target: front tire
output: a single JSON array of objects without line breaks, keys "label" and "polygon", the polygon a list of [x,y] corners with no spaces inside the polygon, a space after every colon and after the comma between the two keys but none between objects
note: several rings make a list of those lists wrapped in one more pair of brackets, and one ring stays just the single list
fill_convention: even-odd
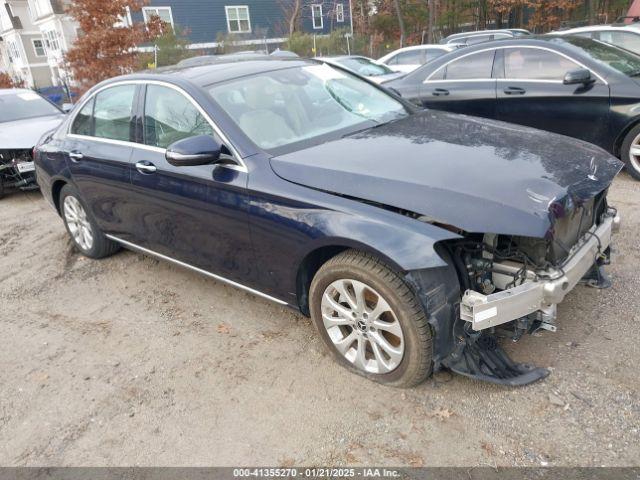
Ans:
[{"label": "front tire", "polygon": [[637,125],[629,131],[624,140],[621,147],[621,160],[626,164],[626,169],[635,179],[640,180],[640,125]]},{"label": "front tire", "polygon": [[67,184],[62,189],[60,193],[59,203],[62,217],[66,228],[76,248],[84,255],[90,258],[99,259],[113,254],[119,249],[119,245],[106,237],[100,229],[76,190],[73,186]]},{"label": "front tire", "polygon": [[433,341],[431,330],[424,311],[414,293],[404,281],[400,275],[379,259],[369,254],[349,249],[327,261],[317,272],[311,284],[310,293],[310,307],[312,319],[322,339],[339,363],[361,375],[381,383],[397,387],[412,387],[422,382],[431,374]]}]

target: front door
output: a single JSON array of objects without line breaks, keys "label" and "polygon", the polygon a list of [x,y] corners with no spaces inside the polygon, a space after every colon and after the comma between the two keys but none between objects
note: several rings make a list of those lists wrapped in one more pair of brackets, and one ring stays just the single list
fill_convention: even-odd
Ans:
[{"label": "front door", "polygon": [[492,78],[492,74],[495,50],[488,50],[465,55],[443,66],[423,82],[420,91],[420,95],[422,106],[429,108],[490,118],[495,118],[496,96],[496,80]]},{"label": "front door", "polygon": [[609,86],[592,72],[593,84],[566,85],[562,82],[566,73],[583,67],[573,60],[553,51],[532,47],[503,48],[504,76],[498,80],[498,96],[497,119],[505,121],[529,126],[581,139],[605,147],[610,134],[607,130],[609,111]]},{"label": "front door", "polygon": [[252,251],[248,225],[246,189],[247,181],[246,169],[222,165],[180,166],[176,167],[168,163],[165,157],[166,148],[176,141],[193,136],[207,134],[222,142],[206,118],[186,94],[169,86],[148,84],[143,103],[143,144],[133,150],[131,179],[135,202],[135,220],[132,225],[135,244],[213,273],[218,273],[230,278],[248,278],[253,270]]},{"label": "front door", "polygon": [[119,233],[125,236],[131,213],[129,201],[131,160],[132,152],[131,142],[133,131],[132,112],[137,89],[136,84],[125,84],[107,88],[99,92],[85,104],[74,119],[69,135],[65,136],[63,148],[72,179],[102,231],[109,233]]}]

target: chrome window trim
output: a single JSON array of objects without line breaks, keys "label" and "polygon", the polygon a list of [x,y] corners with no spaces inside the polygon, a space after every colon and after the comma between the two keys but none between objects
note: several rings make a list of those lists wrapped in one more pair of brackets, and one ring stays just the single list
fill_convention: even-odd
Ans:
[{"label": "chrome window trim", "polygon": [[463,79],[441,80],[430,80],[429,83],[443,83],[466,82],[494,82],[498,81],[509,82],[514,82],[516,81],[532,83],[556,83],[561,84],[564,82],[561,80],[556,80],[534,79],[508,79],[504,78],[500,79],[496,78],[492,79],[486,78],[480,79]]},{"label": "chrome window trim", "polygon": [[[607,86],[608,82],[599,74],[579,61],[563,53],[546,47],[527,45],[510,45],[508,46],[502,46],[492,47],[474,51],[453,59],[442,65],[424,80],[423,83],[434,83],[440,81],[466,81],[466,79],[458,80],[429,80],[438,72],[452,63],[468,56],[494,50],[501,50],[515,48],[525,48],[542,50],[550,52],[554,54],[562,56],[576,64],[580,67],[588,70]],[[500,79],[496,78],[491,80],[527,81],[528,82],[549,82],[549,81],[562,83],[562,81],[554,80],[528,79]],[[486,79],[467,79],[469,81],[488,80]]]},{"label": "chrome window trim", "polygon": [[109,234],[104,235],[111,240],[119,243],[126,247],[161,259],[191,270],[240,289],[261,297],[281,305],[288,305],[288,303],[284,301],[229,279],[194,266],[176,259],[154,251],[125,240],[119,238]]},{"label": "chrome window trim", "polygon": [[191,95],[182,88],[178,86],[165,81],[157,80],[122,80],[101,87],[95,91],[86,99],[80,104],[76,106],[74,115],[69,121],[65,134],[69,137],[96,141],[153,151],[160,153],[166,153],[166,149],[134,142],[109,139],[99,137],[82,135],[71,133],[71,129],[77,116],[87,102],[94,98],[102,91],[112,87],[131,84],[136,85],[155,85],[167,87],[177,91],[190,101],[203,116],[207,121],[211,127],[229,149],[235,161],[237,161],[239,165],[227,164],[221,164],[218,166],[247,173],[248,169],[237,150],[229,139],[216,124],[209,115]]}]

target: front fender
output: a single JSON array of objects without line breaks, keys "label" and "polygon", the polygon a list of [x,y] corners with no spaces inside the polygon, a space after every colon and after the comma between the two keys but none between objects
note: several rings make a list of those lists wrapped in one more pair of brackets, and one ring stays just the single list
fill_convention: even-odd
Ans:
[{"label": "front fender", "polygon": [[377,255],[396,270],[400,272],[446,266],[445,261],[436,253],[435,244],[443,240],[461,238],[459,235],[430,224],[389,212],[390,216],[374,218],[336,211],[319,210],[312,214],[311,222],[316,228],[312,240],[306,244],[299,261],[314,251],[329,246],[341,246],[365,251]]}]

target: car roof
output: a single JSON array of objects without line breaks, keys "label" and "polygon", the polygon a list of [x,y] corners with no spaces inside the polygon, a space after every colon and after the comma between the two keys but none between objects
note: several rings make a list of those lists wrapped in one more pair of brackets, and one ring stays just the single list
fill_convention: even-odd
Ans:
[{"label": "car roof", "polygon": [[440,44],[422,44],[420,45],[416,45],[404,47],[393,51],[388,53],[385,57],[388,55],[399,53],[407,51],[423,49],[431,48],[444,49],[449,49],[451,46]]},{"label": "car roof", "polygon": [[575,33],[596,31],[611,30],[629,30],[636,31],[640,33],[640,24],[607,24],[605,25],[596,25],[580,27],[557,31],[551,33],[556,34],[565,35]]},{"label": "car roof", "polygon": [[515,31],[524,32],[524,30],[512,29],[494,29],[492,30],[482,30],[465,32],[461,32],[449,35],[444,39],[452,39],[465,37],[472,36],[490,35],[492,34],[499,33],[514,34]]},{"label": "car roof", "polygon": [[183,79],[199,87],[203,87],[213,84],[223,82],[244,76],[248,76],[269,71],[274,71],[289,68],[317,65],[316,61],[310,59],[292,58],[266,58],[257,60],[253,59],[228,63],[219,63],[190,66],[174,66],[116,77],[99,84],[104,85],[129,80],[167,81],[171,83]]}]

